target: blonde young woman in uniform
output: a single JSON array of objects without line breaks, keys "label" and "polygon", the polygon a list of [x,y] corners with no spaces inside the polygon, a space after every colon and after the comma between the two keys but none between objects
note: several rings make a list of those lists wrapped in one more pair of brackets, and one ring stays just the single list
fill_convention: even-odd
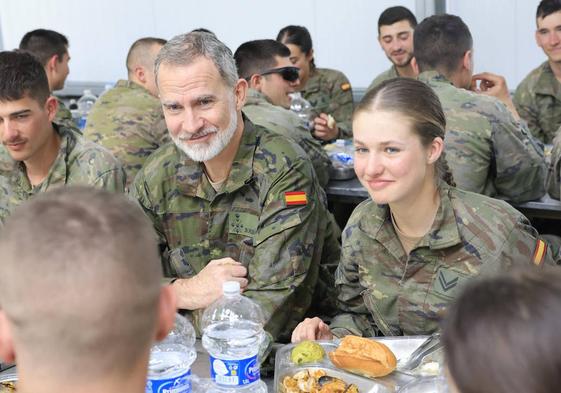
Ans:
[{"label": "blonde young woman in uniform", "polygon": [[[302,93],[302,97],[309,101],[317,115],[314,120],[314,127],[313,134],[316,138],[327,141],[339,138],[352,138],[351,125],[351,120],[353,109],[353,101],[351,85],[347,77],[340,71],[324,68],[317,68],[314,61],[314,52],[312,46],[312,40],[309,32],[305,27],[291,25],[285,27],[278,32],[277,40],[287,46],[291,50],[290,58],[293,64],[300,68],[299,76],[300,84],[297,88]],[[329,114],[334,120],[329,121]]]},{"label": "blonde young woman in uniform", "polygon": [[343,233],[343,252],[336,276],[338,295],[338,314],[329,326],[318,318],[307,319],[299,324],[292,334],[292,342],[308,339],[329,339],[350,334],[363,336],[428,334],[436,330],[443,311],[465,283],[475,277],[507,269],[521,260],[537,266],[554,263],[551,252],[524,216],[505,202],[455,188],[444,157],[445,118],[438,98],[427,85],[412,79],[393,79],[383,83],[367,94],[357,108],[353,118],[356,175],[371,196],[355,209]]}]

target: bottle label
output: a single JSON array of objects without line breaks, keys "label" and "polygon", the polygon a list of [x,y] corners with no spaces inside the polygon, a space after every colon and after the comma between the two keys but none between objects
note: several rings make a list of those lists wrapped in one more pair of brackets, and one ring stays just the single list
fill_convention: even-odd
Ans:
[{"label": "bottle label", "polygon": [[191,393],[192,389],[191,376],[191,371],[190,369],[185,373],[180,376],[172,378],[152,379],[148,379],[146,384],[145,393]]},{"label": "bottle label", "polygon": [[211,354],[210,359],[210,371],[211,377],[218,385],[233,386],[244,386],[255,382],[260,379],[260,370],[257,355],[246,359],[230,360],[223,360],[215,358]]}]

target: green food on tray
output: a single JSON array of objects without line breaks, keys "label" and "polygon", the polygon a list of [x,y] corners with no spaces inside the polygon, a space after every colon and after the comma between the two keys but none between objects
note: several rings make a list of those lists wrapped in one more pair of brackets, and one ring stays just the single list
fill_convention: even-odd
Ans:
[{"label": "green food on tray", "polygon": [[315,362],[322,360],[325,356],[325,352],[322,346],[316,342],[310,341],[304,341],[294,347],[291,353],[291,361],[296,364],[301,364]]}]

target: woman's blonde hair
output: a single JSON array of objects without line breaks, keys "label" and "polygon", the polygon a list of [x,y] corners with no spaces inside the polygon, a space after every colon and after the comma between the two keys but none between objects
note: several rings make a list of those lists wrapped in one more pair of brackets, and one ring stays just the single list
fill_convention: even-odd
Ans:
[{"label": "woman's blonde hair", "polygon": [[[355,109],[354,116],[361,112],[371,112],[380,110],[398,113],[411,121],[414,131],[420,138],[423,146],[429,146],[436,137],[444,139],[446,126],[446,119],[439,99],[432,89],[422,82],[408,78],[395,78],[383,82],[366,94]],[[451,186],[455,186],[452,174],[445,158],[445,154],[443,151],[435,165],[437,176]]]}]

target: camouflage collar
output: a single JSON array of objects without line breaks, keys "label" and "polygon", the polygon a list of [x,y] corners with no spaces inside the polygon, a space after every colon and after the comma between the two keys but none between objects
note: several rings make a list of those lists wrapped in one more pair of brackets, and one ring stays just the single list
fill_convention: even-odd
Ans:
[{"label": "camouflage collar", "polygon": [[307,82],[305,87],[301,92],[304,97],[305,92],[306,93],[315,92],[320,90],[322,75],[319,68],[315,68],[311,74]]},{"label": "camouflage collar", "polygon": [[133,81],[129,80],[125,80],[121,79],[116,82],[114,86],[115,88],[120,87],[124,87],[134,89],[138,89],[147,90],[142,86]]},{"label": "camouflage collar", "polygon": [[249,88],[247,94],[246,101],[245,105],[259,105],[268,104],[272,105],[272,104],[266,95],[252,88]]},{"label": "camouflage collar", "polygon": [[[428,234],[423,237],[418,246],[419,247],[428,247],[434,250],[447,248],[462,243],[459,231],[457,226],[456,219],[450,196],[451,187],[446,184],[442,183],[439,188],[440,198],[440,205],[438,209],[432,226]],[[399,242],[393,228],[391,221],[389,207],[388,205],[376,205],[372,200],[370,208],[367,212],[361,219],[359,223],[360,229],[367,235],[383,244],[391,251],[397,243],[392,242],[388,245],[387,239],[389,235]]]},{"label": "camouflage collar", "polygon": [[548,60],[540,66],[541,71],[535,86],[535,93],[544,95],[548,95],[556,97],[561,100],[561,83],[556,79],[550,66]]},{"label": "camouflage collar", "polygon": [[[244,127],[242,137],[240,144],[227,179],[222,189],[219,193],[230,193],[236,191],[251,180],[253,176],[253,163],[255,150],[259,140],[253,124],[243,114]],[[176,151],[182,162],[177,169],[175,177],[181,192],[185,195],[198,197],[207,200],[212,201],[217,194],[204,173],[202,163],[195,162],[186,157],[180,149],[176,147]]]},{"label": "camouflage collar", "polygon": [[429,70],[431,71],[426,71],[419,74],[418,79],[419,80],[430,85],[430,84],[435,82],[438,83],[446,83],[452,85],[454,84],[448,80],[444,75],[439,72],[435,70]]}]

